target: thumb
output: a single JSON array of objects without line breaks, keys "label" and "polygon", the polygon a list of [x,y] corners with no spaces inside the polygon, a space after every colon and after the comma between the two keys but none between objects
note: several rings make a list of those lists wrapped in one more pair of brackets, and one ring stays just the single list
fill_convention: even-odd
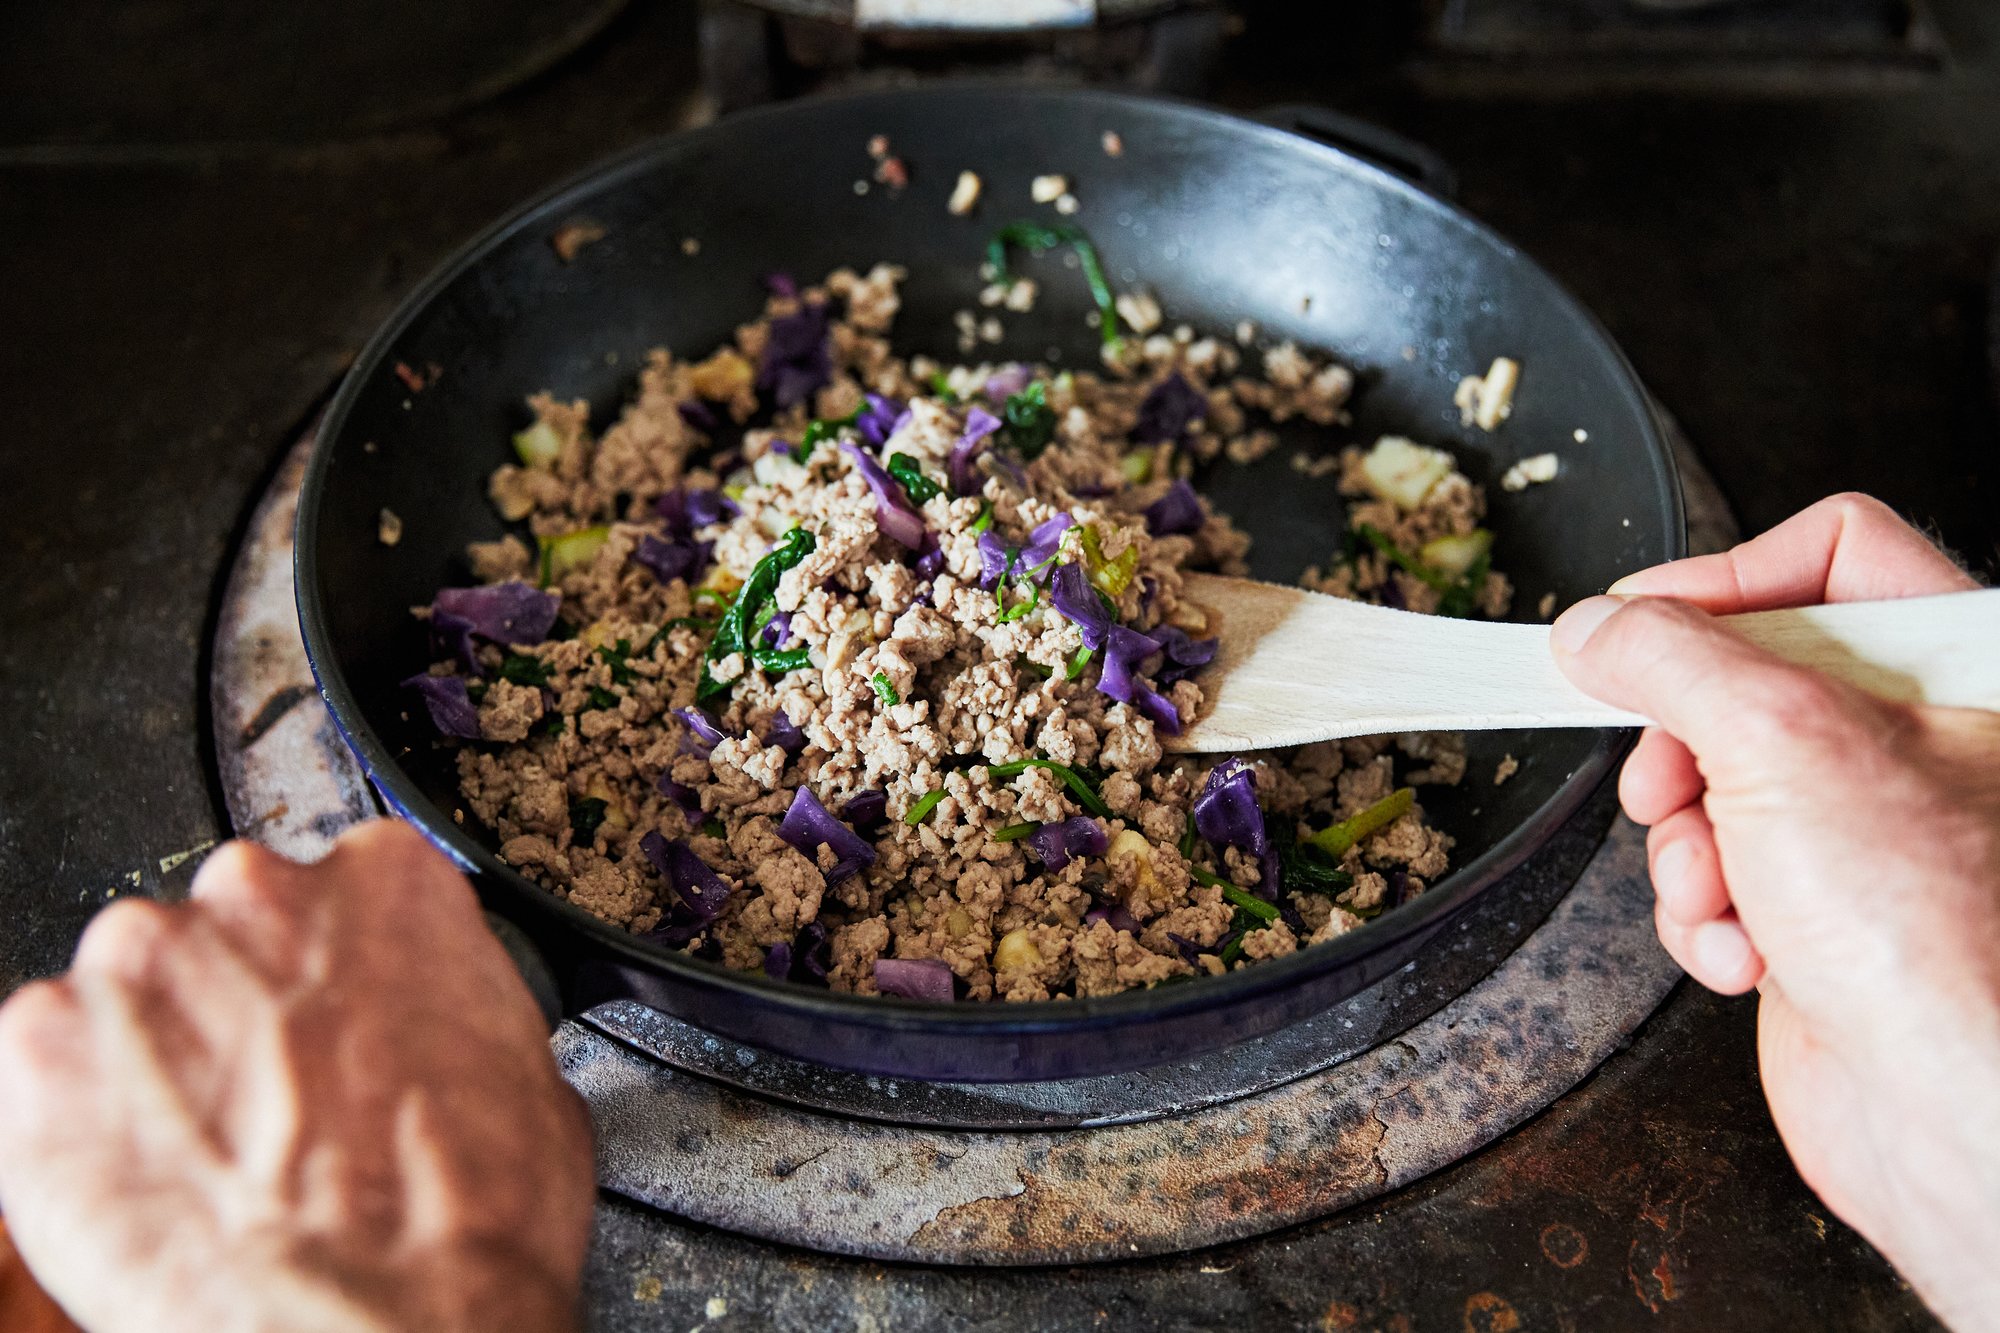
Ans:
[{"label": "thumb", "polygon": [[1557,665],[1577,687],[1607,703],[1647,716],[1693,751],[1707,774],[1796,772],[1843,749],[1879,706],[1847,684],[1782,660],[1729,630],[1724,624],[1691,604],[1666,598],[1601,596],[1588,599],[1567,610],[1551,629],[1551,645]]}]

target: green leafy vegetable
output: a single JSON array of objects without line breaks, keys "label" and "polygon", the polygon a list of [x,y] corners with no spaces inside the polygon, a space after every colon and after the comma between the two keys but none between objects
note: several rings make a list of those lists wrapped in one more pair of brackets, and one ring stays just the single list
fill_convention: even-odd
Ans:
[{"label": "green leafy vegetable", "polygon": [[1086,646],[1080,648],[1072,657],[1067,666],[1064,677],[1066,681],[1074,681],[1080,676],[1094,655],[1093,650]]},{"label": "green leafy vegetable", "polygon": [[942,787],[929,792],[914,804],[904,818],[905,823],[913,827],[919,825],[945,797],[947,793]]},{"label": "green leafy vegetable", "polygon": [[619,696],[604,687],[594,685],[589,691],[585,705],[580,711],[612,709],[618,706]]},{"label": "green leafy vegetable", "polygon": [[1243,948],[1243,932],[1238,932],[1225,946],[1219,956],[1221,962],[1226,969],[1240,958]]},{"label": "green leafy vegetable", "polygon": [[993,521],[993,512],[990,502],[982,500],[980,510],[974,521],[969,527],[969,531],[975,535],[982,534],[989,529]]},{"label": "green leafy vegetable", "polygon": [[987,253],[996,281],[1009,284],[1013,281],[1008,262],[1009,247],[1024,248],[1037,253],[1067,245],[1074,248],[1100,317],[1100,335],[1105,345],[1114,347],[1120,342],[1115,301],[1094,244],[1082,228],[1067,224],[1050,224],[1034,221],[1019,221],[1001,228],[989,242]]},{"label": "green leafy vegetable", "polygon": [[595,654],[608,665],[613,683],[621,685],[630,685],[636,678],[628,660],[631,653],[630,639],[619,638],[614,645],[599,646]]},{"label": "green leafy vegetable", "polygon": [[903,487],[908,498],[913,505],[921,505],[942,492],[943,487],[923,473],[916,460],[908,454],[899,452],[891,456],[886,469]]},{"label": "green leafy vegetable", "polygon": [[501,678],[516,685],[539,686],[547,684],[551,677],[551,667],[538,657],[525,654],[509,654],[502,662],[499,669]]},{"label": "green leafy vegetable", "polygon": [[940,369],[933,372],[928,381],[933,396],[947,404],[954,404],[959,401],[958,395],[950,388],[948,375],[945,370]]},{"label": "green leafy vegetable", "polygon": [[1031,757],[985,766],[989,777],[999,781],[1017,776],[1030,767],[1041,767],[1057,774],[1069,788],[1080,805],[1089,812],[1103,818],[1111,818],[1111,811],[1085,776],[1066,765],[1039,757]]},{"label": "green leafy vegetable", "polygon": [[1353,877],[1337,865],[1322,848],[1310,842],[1293,839],[1279,841],[1280,882],[1287,891],[1307,892],[1333,898],[1353,886]]},{"label": "green leafy vegetable", "polygon": [[565,719],[562,713],[551,710],[531,728],[531,734],[541,736],[554,736],[562,733],[565,726]]},{"label": "green leafy vegetable", "polygon": [[1178,848],[1180,854],[1184,860],[1192,860],[1197,840],[1197,833],[1194,815],[1190,809]]},{"label": "green leafy vegetable", "polygon": [[609,803],[602,798],[584,797],[571,802],[569,810],[569,820],[576,842],[587,845],[593,841],[596,831],[606,818]]},{"label": "green leafy vegetable", "polygon": [[1441,594],[1436,613],[1462,619],[1474,610],[1478,593],[1490,569],[1490,554],[1480,553],[1470,564],[1463,575],[1458,577],[1426,564],[1416,556],[1395,545],[1385,534],[1371,525],[1363,524],[1355,529],[1361,537],[1394,564]]},{"label": "green leafy vegetable", "polygon": [[886,673],[878,671],[871,676],[870,681],[881,704],[886,707],[894,707],[901,702],[900,694]]},{"label": "green leafy vegetable", "polygon": [[1053,436],[1057,420],[1056,411],[1046,403],[1046,384],[1038,381],[1005,399],[1001,414],[1003,423],[998,435],[1000,442],[1026,460],[1034,460],[1046,449]]},{"label": "green leafy vegetable", "polygon": [[836,437],[843,428],[852,426],[858,421],[862,408],[857,407],[854,411],[841,418],[817,418],[809,423],[794,454],[795,461],[805,464],[819,443]]},{"label": "green leafy vegetable", "polygon": [[1311,836],[1307,841],[1328,857],[1337,860],[1351,847],[1408,813],[1413,808],[1415,793],[1411,787],[1400,788],[1346,820],[1338,822]]},{"label": "green leafy vegetable", "polygon": [[781,575],[801,561],[816,548],[816,536],[804,527],[790,529],[757,564],[724,614],[709,645],[697,689],[697,702],[728,692],[731,683],[715,681],[709,673],[708,665],[740,652],[766,671],[789,671],[806,665],[809,659],[804,648],[787,651],[753,648],[751,638],[758,611],[772,598]]},{"label": "green leafy vegetable", "polygon": [[708,818],[699,827],[699,832],[706,836],[720,839],[725,837],[726,827],[719,818]]}]

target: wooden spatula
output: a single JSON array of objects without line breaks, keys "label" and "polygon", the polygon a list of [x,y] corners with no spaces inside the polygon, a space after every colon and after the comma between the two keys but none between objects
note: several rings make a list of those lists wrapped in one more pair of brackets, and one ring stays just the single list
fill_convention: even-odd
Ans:
[{"label": "wooden spatula", "polygon": [[[1551,658],[1548,626],[1460,620],[1381,608],[1299,589],[1210,575],[1191,575],[1187,593],[1218,621],[1221,643],[1216,662],[1202,672],[1207,711],[1178,738],[1162,738],[1169,749],[1186,752],[1255,750],[1351,736],[1418,731],[1646,725],[1647,719],[1600,703],[1569,684]],[[1752,613],[1724,618],[1730,628],[1787,660],[1828,673],[1889,699],[2000,710],[2000,589],[1930,597]]]}]

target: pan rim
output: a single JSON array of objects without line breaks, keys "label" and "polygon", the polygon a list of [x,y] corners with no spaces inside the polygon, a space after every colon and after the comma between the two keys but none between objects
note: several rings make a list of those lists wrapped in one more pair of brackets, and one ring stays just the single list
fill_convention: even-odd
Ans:
[{"label": "pan rim", "polygon": [[501,244],[676,152],[766,121],[785,121],[834,105],[949,101],[954,97],[1003,95],[1064,103],[1162,110],[1322,155],[1331,167],[1444,213],[1472,237],[1495,246],[1544,286],[1603,354],[1640,433],[1635,450],[1657,469],[1668,559],[1685,554],[1686,528],[1678,470],[1654,407],[1625,354],[1591,310],[1526,253],[1458,205],[1363,157],[1300,133],[1186,99],[1105,89],[1057,88],[1017,81],[967,79],[798,99],[742,111],[700,127],[647,140],[585,168],[512,209],[450,254],[408,293],[366,343],[327,406],[302,483],[295,530],[294,582],[302,636],[316,685],[340,734],[385,802],[469,873],[484,896],[504,886],[511,907],[571,929],[614,964],[666,975],[677,984],[903,1035],[1009,1037],[1119,1027],[1254,1001],[1434,930],[1528,859],[1595,792],[1632,740],[1630,731],[1601,731],[1589,753],[1530,816],[1416,900],[1333,940],[1249,967],[1176,985],[1090,997],[1017,1003],[937,1003],[821,990],[736,970],[650,944],[547,892],[464,831],[419,788],[366,717],[338,662],[317,560],[319,513],[335,447],[363,386],[429,304]]}]

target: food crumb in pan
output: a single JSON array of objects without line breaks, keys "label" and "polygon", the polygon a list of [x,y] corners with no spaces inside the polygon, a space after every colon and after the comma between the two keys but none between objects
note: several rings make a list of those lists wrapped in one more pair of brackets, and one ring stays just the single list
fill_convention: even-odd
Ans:
[{"label": "food crumb in pan", "polygon": [[865,179],[856,179],[853,183],[853,192],[858,196],[864,196],[868,194],[870,189],[869,182]]},{"label": "food crumb in pan", "polygon": [[963,216],[970,213],[978,201],[982,188],[981,177],[969,170],[963,170],[959,174],[947,205],[948,212],[954,215]]},{"label": "food crumb in pan", "polygon": [[1059,195],[1054,202],[1054,207],[1058,213],[1066,216],[1075,214],[1081,205],[1074,194],[1066,192]]},{"label": "food crumb in pan", "polygon": [[1052,204],[1068,191],[1068,179],[1060,174],[1046,174],[1035,177],[1031,183],[1030,193],[1032,201],[1039,204]]},{"label": "food crumb in pan", "polygon": [[1501,480],[1501,488],[1508,492],[1520,492],[1532,485],[1550,482],[1556,477],[1559,467],[1559,458],[1554,452],[1545,452],[1519,460],[1506,470]]},{"label": "food crumb in pan", "polygon": [[393,367],[393,372],[400,381],[412,394],[419,393],[442,377],[442,368],[435,362],[428,362],[421,372],[403,361],[396,361]]},{"label": "food crumb in pan", "polygon": [[603,226],[587,219],[576,219],[560,225],[550,237],[551,248],[561,262],[567,264],[573,261],[582,249],[605,238],[608,233]]},{"label": "food crumb in pan", "polygon": [[1582,428],[1578,428],[1572,432],[1572,437],[1575,442],[1580,444],[1588,442],[1589,437],[1588,431]]},{"label": "food crumb in pan", "polygon": [[1115,157],[1121,156],[1124,149],[1122,137],[1116,130],[1107,130],[1103,133],[1101,141],[1102,149],[1106,156]]},{"label": "food crumb in pan", "polygon": [[692,257],[699,253],[701,246],[699,239],[689,235],[680,242],[680,249],[684,255]]},{"label": "food crumb in pan", "polygon": [[898,192],[907,186],[909,179],[909,169],[900,157],[890,156],[879,161],[874,173],[874,180],[885,185],[893,192]]},{"label": "food crumb in pan", "polygon": [[1462,426],[1476,425],[1485,432],[1495,431],[1511,414],[1513,397],[1519,383],[1520,365],[1513,358],[1495,357],[1484,376],[1467,376],[1461,380],[1453,400],[1460,411]]},{"label": "food crumb in pan", "polygon": [[1253,320],[1239,320],[1234,329],[1234,338],[1239,346],[1248,347],[1254,342],[1256,336],[1257,328]]},{"label": "food crumb in pan", "polygon": [[377,537],[380,544],[391,547],[397,545],[402,538],[404,525],[400,517],[391,510],[385,507],[380,510],[378,517]]},{"label": "food crumb in pan", "polygon": [[1157,299],[1150,293],[1142,289],[1122,293],[1116,297],[1115,306],[1117,315],[1134,334],[1145,335],[1158,328],[1163,318],[1163,313]]},{"label": "food crumb in pan", "polygon": [[1292,466],[1294,470],[1309,478],[1317,479],[1339,472],[1343,466],[1339,454],[1325,454],[1316,458],[1303,451],[1294,454],[1292,458]]},{"label": "food crumb in pan", "polygon": [[1545,621],[1552,619],[1557,605],[1557,597],[1555,592],[1551,591],[1544,594],[1538,603],[1537,608],[1538,617]]},{"label": "food crumb in pan", "polygon": [[889,151],[889,141],[886,135],[876,134],[869,139],[866,146],[869,156],[879,161],[887,156]]},{"label": "food crumb in pan", "polygon": [[1510,753],[1504,755],[1497,765],[1493,780],[1495,786],[1502,785],[1518,771],[1520,767],[1519,761]]}]

